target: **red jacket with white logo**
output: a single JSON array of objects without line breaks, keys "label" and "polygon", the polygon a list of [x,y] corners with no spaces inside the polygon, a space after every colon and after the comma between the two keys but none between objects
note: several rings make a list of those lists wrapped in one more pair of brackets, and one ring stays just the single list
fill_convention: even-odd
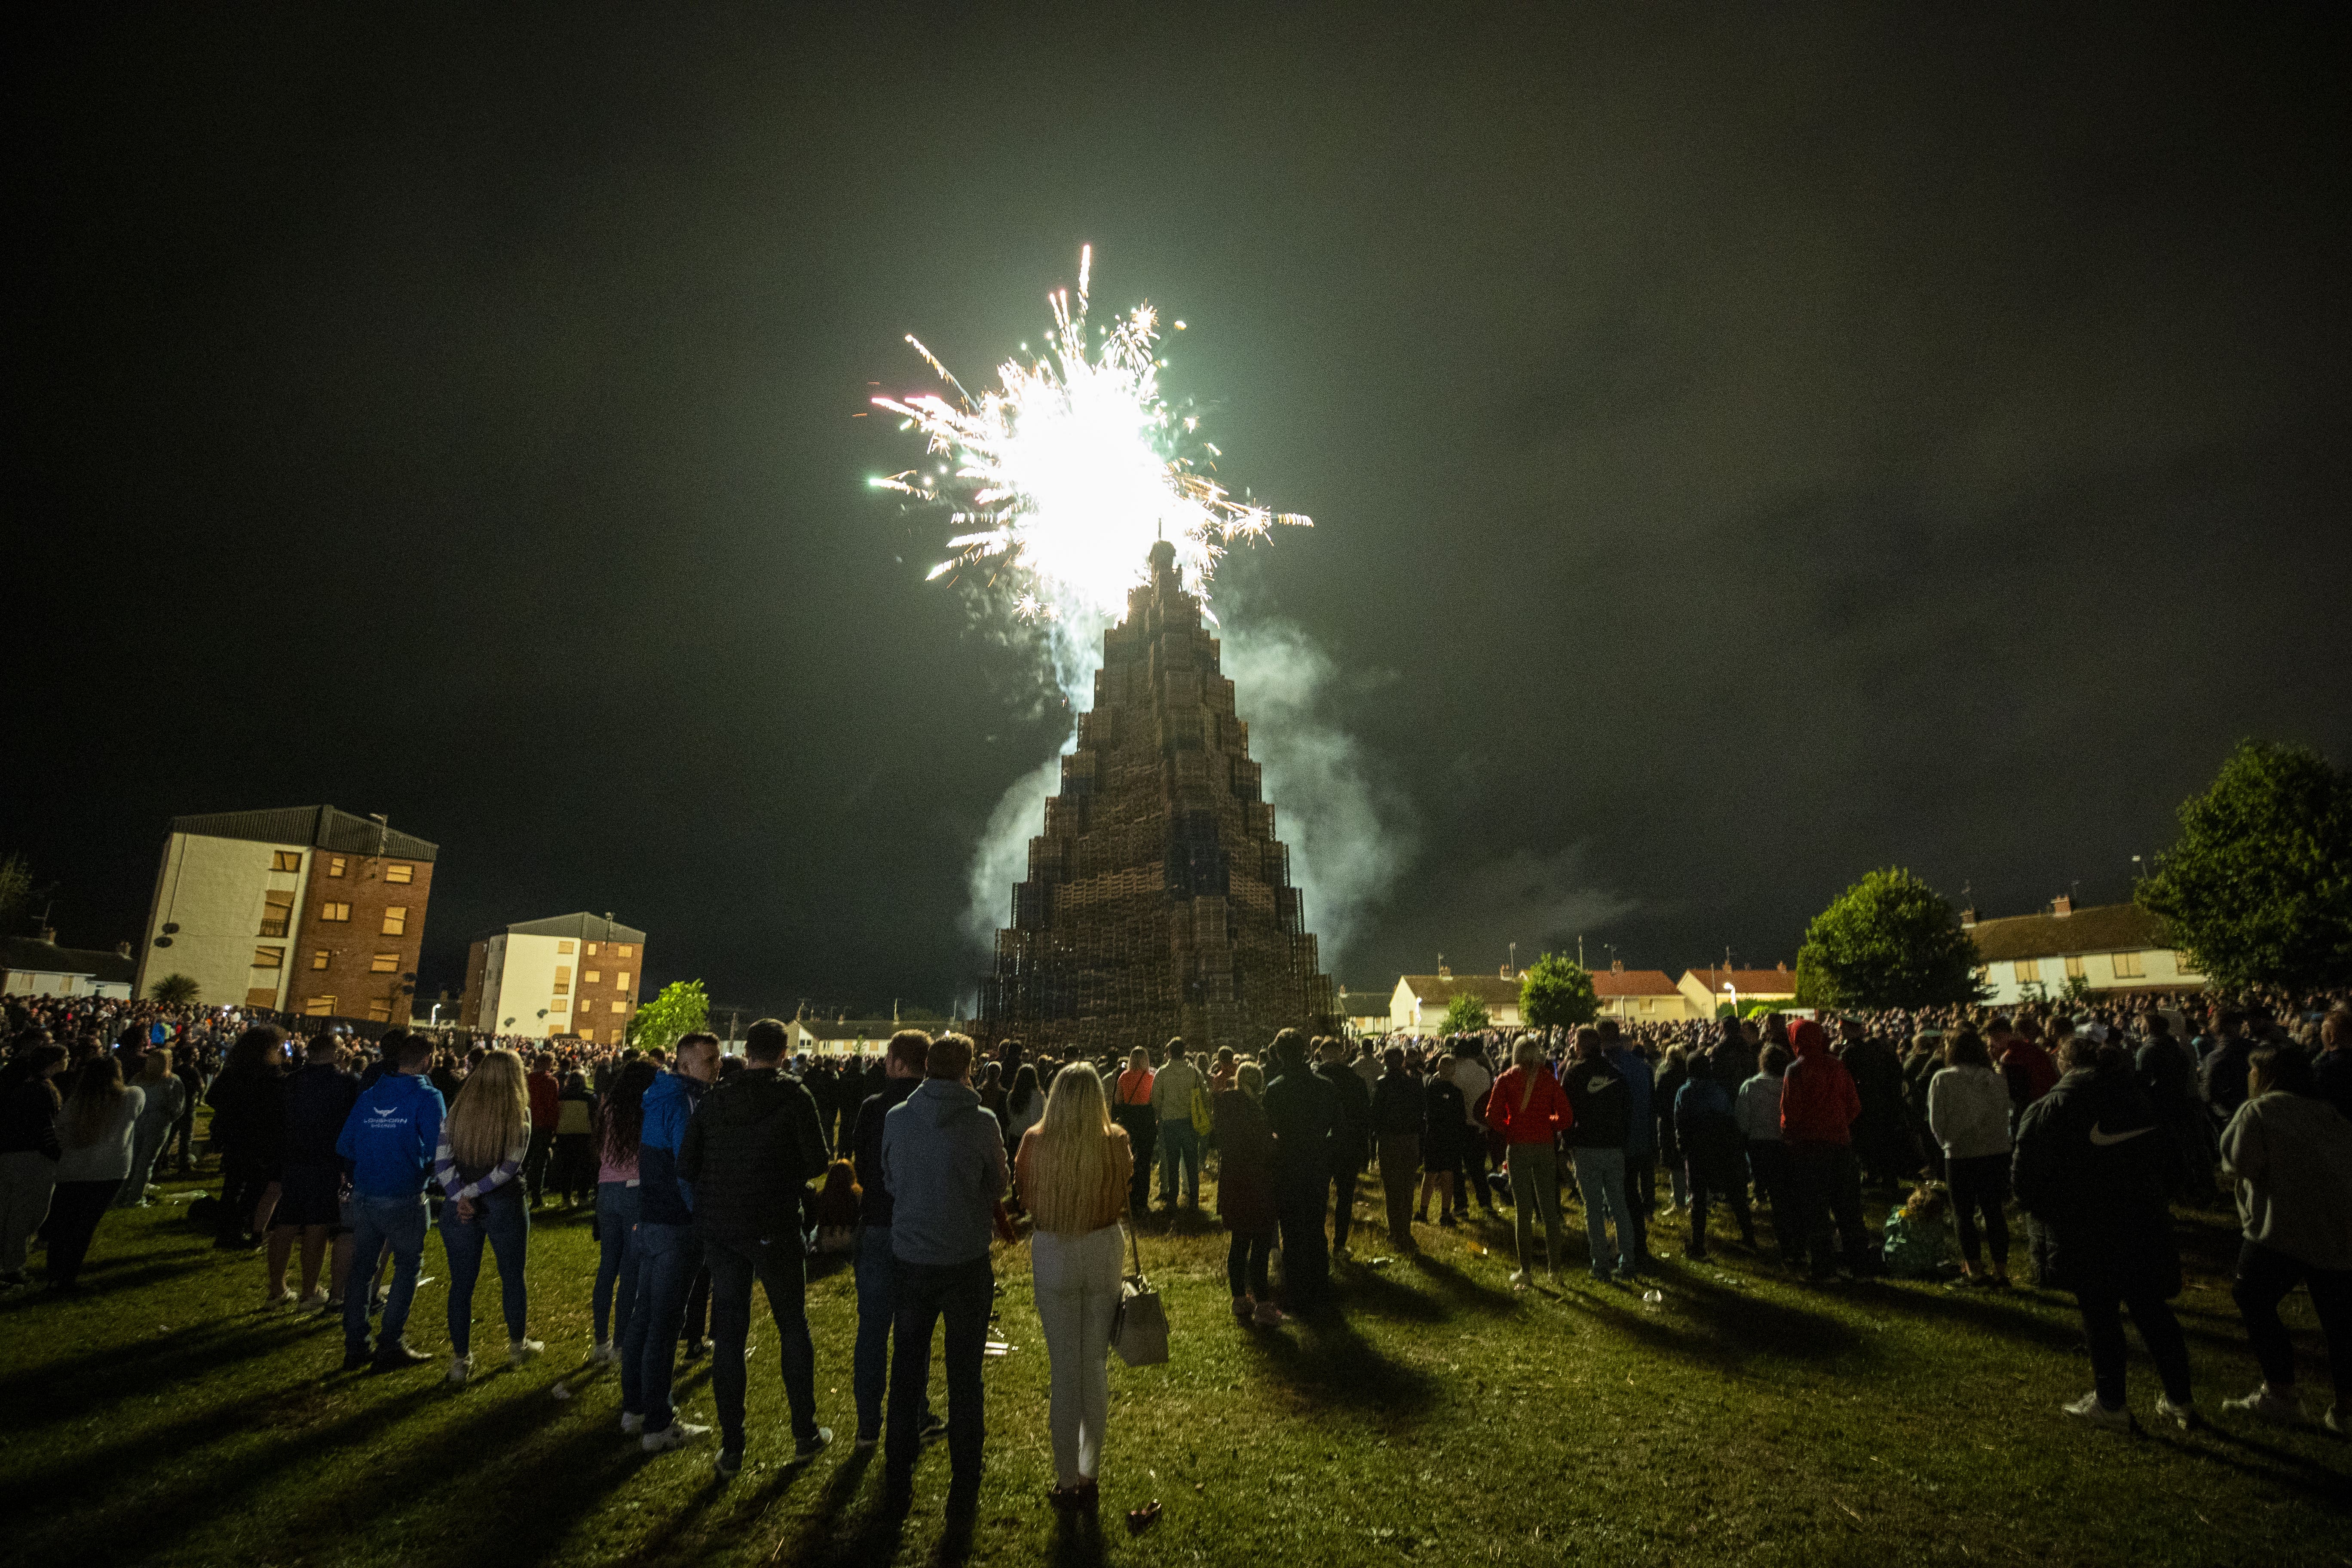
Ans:
[{"label": "red jacket with white logo", "polygon": [[1850,1145],[1852,1124],[1861,1113],[1860,1097],[1848,1068],[1828,1050],[1823,1031],[1816,1020],[1800,1020],[1790,1033],[1795,1057],[1784,1078],[1780,1103],[1784,1144]]}]

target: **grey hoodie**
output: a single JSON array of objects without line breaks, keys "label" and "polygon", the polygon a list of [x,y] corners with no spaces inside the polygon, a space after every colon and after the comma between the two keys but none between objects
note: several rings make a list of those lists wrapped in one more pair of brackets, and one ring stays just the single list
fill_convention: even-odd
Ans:
[{"label": "grey hoodie", "polygon": [[2235,1179],[2244,1237],[2315,1268],[2333,1270],[2352,1269],[2352,1125],[2326,1100],[2274,1091],[2245,1100],[2221,1136],[2220,1150],[2227,1173]]},{"label": "grey hoodie", "polygon": [[947,1079],[928,1079],[884,1116],[879,1163],[883,1182],[892,1199],[891,1247],[896,1258],[918,1265],[951,1266],[986,1258],[993,1234],[993,1205],[1008,1187],[1006,1152],[999,1124],[972,1089]]}]

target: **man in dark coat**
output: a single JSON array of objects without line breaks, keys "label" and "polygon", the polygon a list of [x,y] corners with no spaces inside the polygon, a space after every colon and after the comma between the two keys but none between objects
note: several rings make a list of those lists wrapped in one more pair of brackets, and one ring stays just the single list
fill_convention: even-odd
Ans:
[{"label": "man in dark coat", "polygon": [[1901,1059],[1885,1039],[1867,1034],[1859,1019],[1846,1018],[1839,1025],[1843,1041],[1839,1054],[1860,1096],[1861,1111],[1852,1129],[1854,1155],[1873,1181],[1890,1187],[1918,1174],[1920,1160],[1910,1132]]},{"label": "man in dark coat", "polygon": [[2154,1115],[2169,1134],[2179,1156],[2180,1182],[2173,1196],[2196,1204],[2210,1203],[2215,1195],[2213,1146],[2199,1096],[2195,1064],[2187,1047],[2172,1036],[2169,1022],[2161,1013],[2149,1013],[2145,1020],[2146,1038],[2138,1049],[2135,1064],[2137,1081],[2148,1098]]},{"label": "man in dark coat", "polygon": [[1346,1042],[1333,1037],[1322,1040],[1317,1074],[1334,1088],[1336,1117],[1328,1142],[1334,1203],[1331,1236],[1333,1256],[1342,1259],[1350,1256],[1348,1240],[1351,1231],[1357,1182],[1370,1152],[1371,1092],[1364,1079],[1348,1064]]},{"label": "man in dark coat", "polygon": [[1330,1184],[1330,1137],[1339,1116],[1337,1090],[1308,1066],[1305,1037],[1297,1029],[1279,1030],[1270,1050],[1275,1069],[1266,1085],[1263,1110],[1275,1138],[1274,1194],[1279,1218],[1286,1304],[1304,1312],[1321,1307],[1328,1296],[1328,1267],[1322,1213]]},{"label": "man in dark coat", "polygon": [[2093,1363],[2095,1391],[2064,1407],[2068,1413],[2100,1426],[2128,1430],[2133,1423],[2125,1401],[2126,1351],[2119,1309],[2126,1307],[2166,1388],[2157,1413],[2187,1427],[2193,1420],[2189,1359],[2182,1331],[2167,1302],[2181,1289],[2179,1262],[2167,1201],[2179,1163],[2178,1152],[2120,1050],[2106,1060],[2105,1045],[2088,1034],[2066,1039],[2060,1058],[2064,1073],[2054,1089],[2028,1110],[2020,1124],[2012,1180],[2017,1201],[2046,1229],[2054,1281],[2075,1294]]}]

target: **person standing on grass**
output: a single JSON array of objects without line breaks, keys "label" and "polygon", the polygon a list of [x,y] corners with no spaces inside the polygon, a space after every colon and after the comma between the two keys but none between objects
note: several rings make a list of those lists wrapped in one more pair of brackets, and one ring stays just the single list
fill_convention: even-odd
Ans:
[{"label": "person standing on grass", "polygon": [[109,1052],[91,1056],[77,1072],[57,1126],[60,1152],[56,1167],[56,1185],[47,1222],[48,1283],[58,1290],[73,1289],[101,1217],[130,1173],[136,1123],[145,1100],[142,1090],[123,1083],[120,1059]]},{"label": "person standing on grass", "polygon": [[146,1193],[157,1158],[184,1107],[184,1090],[173,1070],[173,1053],[168,1046],[148,1048],[142,1059],[136,1083],[145,1097],[135,1133],[131,1174],[114,1201],[115,1207],[139,1207],[147,1205]]},{"label": "person standing on grass", "polygon": [[473,1065],[447,1114],[436,1147],[434,1175],[446,1196],[439,1222],[451,1272],[448,1324],[453,1353],[446,1381],[461,1387],[472,1373],[470,1342],[473,1300],[486,1242],[494,1252],[501,1284],[502,1310],[509,1338],[509,1365],[518,1369],[544,1350],[542,1342],[526,1338],[527,1291],[524,1271],[530,1229],[530,1211],[523,1173],[531,1141],[527,1076],[520,1053],[501,1048],[487,1052]]},{"label": "person standing on grass", "polygon": [[1725,1089],[1720,1063],[1711,1063],[1708,1072],[1692,1074],[1677,1092],[1674,1107],[1678,1143],[1685,1159],[1691,1205],[1686,1256],[1695,1260],[1705,1260],[1710,1199],[1726,1199],[1731,1208],[1745,1246],[1753,1251],[1756,1238],[1748,1197],[1748,1173],[1745,1159],[1745,1144],[1731,1093]]},{"label": "person standing on grass", "polygon": [[761,1287],[780,1342],[781,1371],[795,1446],[793,1463],[805,1463],[830,1444],[832,1432],[815,1421],[814,1352],[806,1315],[806,1249],[801,1225],[806,1184],[827,1170],[828,1149],[815,1100],[805,1085],[781,1071],[789,1033],[780,1020],[763,1017],[746,1031],[744,1068],[723,1077],[688,1122],[677,1168],[695,1194],[694,1226],[709,1270],[713,1353],[711,1379],[721,1434],[714,1469],[722,1481],[739,1473],[745,1447],[744,1405],[751,1289],[755,1278]]},{"label": "person standing on grass", "polygon": [[689,1120],[719,1072],[719,1052],[717,1036],[698,1032],[680,1037],[671,1068],[658,1074],[645,1095],[639,1149],[638,1290],[622,1339],[623,1395],[622,1431],[640,1436],[645,1452],[663,1452],[708,1435],[709,1427],[680,1420],[670,1400],[678,1338],[687,1310],[687,1299],[702,1263],[701,1249],[692,1229],[692,1193],[677,1166]]},{"label": "person standing on grass", "polygon": [[[1150,1104],[1156,1122],[1160,1156],[1160,1202],[1171,1211],[1178,1204],[1178,1173],[1181,1167],[1184,1173],[1183,1203],[1197,1213],[1200,1205],[1201,1145],[1191,1112],[1195,1097],[1205,1093],[1205,1078],[1189,1059],[1183,1040],[1180,1037],[1168,1041],[1165,1064],[1153,1076]],[[1150,1159],[1149,1150],[1138,1151],[1138,1158]]]},{"label": "person standing on grass", "polygon": [[[1120,1223],[1134,1157],[1126,1132],[1112,1123],[1098,1073],[1087,1064],[1065,1067],[1054,1080],[1042,1121],[1024,1134],[1015,1160],[1017,1181],[1035,1223],[1031,1240],[1034,1298],[1045,1341],[1051,1374],[1049,1424],[1056,1477],[1050,1499],[1058,1509],[1095,1507],[1108,1405],[1107,1362],[1112,1323],[1120,1300],[1124,1237]],[[1171,1066],[1181,1061],[1181,1042],[1171,1046]],[[1178,1110],[1190,1129],[1189,1100]]]},{"label": "person standing on grass", "polygon": [[619,1342],[625,1340],[638,1286],[640,1255],[635,1233],[640,1215],[639,1142],[644,1119],[644,1099],[656,1076],[651,1063],[633,1058],[618,1073],[596,1110],[594,1131],[598,1173],[595,1223],[600,1258],[592,1291],[593,1361],[607,1364],[620,1362]]},{"label": "person standing on grass", "polygon": [[[1965,1282],[2009,1289],[2006,1267],[2010,1239],[2006,1216],[2011,1142],[2009,1130],[2010,1098],[2007,1086],[1992,1067],[1990,1050],[1973,1029],[1963,1027],[1947,1039],[1943,1052],[1945,1066],[1928,1081],[1927,1119],[1930,1131],[1943,1152],[1948,1193],[1956,1218]],[[1991,1264],[1989,1277],[1981,1268],[1979,1219],[1982,1221],[1982,1247],[1990,1249]]]},{"label": "person standing on grass", "polygon": [[[856,1447],[867,1451],[879,1443],[883,1435],[896,1307],[895,1262],[891,1237],[895,1210],[881,1172],[881,1146],[886,1115],[917,1090],[925,1075],[931,1037],[921,1030],[905,1029],[894,1033],[882,1057],[882,1086],[860,1104],[852,1125],[850,1147],[861,1192],[859,1221],[852,1256],[856,1296],[857,1331],[854,1352],[853,1387],[857,1416]],[[929,1405],[926,1365],[916,1425],[919,1439],[927,1440],[945,1435],[946,1426]],[[1034,1086],[1034,1064],[1022,1064]]]},{"label": "person standing on grass", "polygon": [[1628,1102],[1627,1142],[1625,1148],[1629,1204],[1647,1227],[1654,1214],[1654,1173],[1657,1153],[1654,1073],[1648,1060],[1622,1037],[1621,1024],[1616,1018],[1601,1018],[1597,1024],[1604,1053],[1626,1080]]},{"label": "person standing on grass", "polygon": [[1218,1091],[1213,1101],[1220,1158],[1217,1200],[1220,1219],[1230,1234],[1226,1271],[1235,1320],[1263,1327],[1279,1326],[1284,1316],[1271,1297],[1267,1273],[1278,1224],[1275,1195],[1274,1140],[1263,1110],[1264,1070],[1255,1060],[1237,1061],[1234,1087]]},{"label": "person standing on grass", "polygon": [[1346,1064],[1347,1043],[1334,1037],[1320,1041],[1319,1062],[1315,1071],[1333,1087],[1337,1114],[1328,1142],[1333,1195],[1331,1242],[1334,1258],[1349,1258],[1349,1238],[1352,1231],[1357,1183],[1370,1152],[1370,1093],[1363,1079]]},{"label": "person standing on grass", "polygon": [[[2299,1282],[2306,1285],[2326,1344],[2336,1401],[2322,1418],[2328,1430],[2344,1434],[2352,1419],[2352,1123],[2322,1097],[2303,1056],[2291,1049],[2265,1047],[2251,1053],[2249,1095],[2221,1136],[2223,1171],[2234,1181],[2242,1237],[2233,1293],[2264,1381],[2252,1394],[2224,1402],[2224,1409],[2281,1423],[2299,1422],[2293,1347],[2276,1308]],[[2352,1016],[2339,1010],[2328,1021],[2343,1026]]]},{"label": "person standing on grass", "polygon": [[[341,1037],[324,1032],[307,1043],[304,1068],[288,1080],[278,1196],[271,1215],[265,1302],[278,1306],[296,1300],[285,1282],[287,1267],[298,1240],[302,1251],[302,1307],[320,1310],[341,1296],[351,1262],[351,1240],[341,1226],[341,1195],[345,1172],[334,1148],[359,1093],[355,1079],[342,1070]],[[331,1242],[334,1265],[325,1282],[322,1279]]]},{"label": "person standing on grass", "polygon": [[1131,1147],[1144,1154],[1137,1163],[1131,1180],[1132,1187],[1130,1211],[1139,1215],[1148,1212],[1150,1203],[1150,1152],[1157,1147],[1158,1120],[1154,1110],[1153,1092],[1156,1079],[1148,1047],[1137,1047],[1129,1055],[1126,1069],[1118,1075],[1114,1115],[1118,1124],[1129,1132]]},{"label": "person standing on grass", "polygon": [[1782,1142],[1788,1156],[1791,1205],[1782,1240],[1784,1252],[1790,1237],[1800,1237],[1814,1280],[1829,1279],[1833,1271],[1831,1245],[1833,1226],[1846,1270],[1858,1277],[1871,1271],[1861,1201],[1861,1174],[1852,1147],[1852,1128],[1861,1113],[1861,1098],[1843,1063],[1829,1051],[1824,1032],[1817,1020],[1801,1019],[1791,1032],[1794,1058],[1784,1075],[1780,1098]]},{"label": "person standing on grass", "polygon": [[[1638,1275],[1651,1265],[1643,1225],[1630,1205],[1624,1184],[1624,1153],[1629,1110],[1624,1079],[1602,1051],[1599,1033],[1591,1026],[1577,1027],[1562,1083],[1572,1114],[1563,1127],[1585,1209],[1591,1275],[1597,1281]],[[1617,1236],[1612,1246],[1608,1226],[1613,1219]]]},{"label": "person standing on grass", "polygon": [[1558,1138],[1574,1120],[1569,1100],[1545,1062],[1539,1037],[1530,1033],[1519,1035],[1513,1052],[1513,1064],[1491,1086],[1486,1115],[1486,1124],[1503,1138],[1513,1203],[1518,1268],[1508,1281],[1515,1289],[1525,1289],[1534,1282],[1534,1235],[1538,1217],[1545,1227],[1547,1274],[1556,1281],[1565,1259],[1565,1232],[1558,1190]]},{"label": "person standing on grass", "polygon": [[949,1033],[930,1043],[923,1084],[885,1116],[878,1165],[893,1201],[896,1319],[886,1438],[886,1505],[895,1514],[911,1507],[913,1468],[922,1435],[919,1425],[934,1330],[945,1317],[943,1357],[949,1394],[948,1443],[953,1469],[947,1507],[951,1517],[967,1518],[976,1510],[984,1465],[983,1349],[995,1286],[989,1256],[996,1202],[1008,1189],[1008,1165],[1001,1131],[969,1084],[974,1047],[967,1037]]},{"label": "person standing on grass", "polygon": [[527,1083],[532,1141],[526,1157],[524,1173],[531,1208],[541,1206],[554,1141],[561,1116],[561,1085],[556,1075],[557,1058],[552,1051],[541,1051],[533,1058]]},{"label": "person standing on grass", "polygon": [[1414,1177],[1421,1163],[1421,1135],[1426,1114],[1425,1093],[1419,1076],[1410,1070],[1403,1049],[1392,1047],[1382,1052],[1383,1071],[1372,1089],[1370,1123],[1376,1147],[1390,1242],[1397,1250],[1409,1255],[1419,1250],[1412,1228]]},{"label": "person standing on grass", "polygon": [[1790,1060],[1789,1052],[1779,1047],[1763,1047],[1754,1052],[1757,1072],[1741,1085],[1734,1103],[1744,1141],[1757,1200],[1771,1208],[1781,1262],[1788,1263],[1793,1255],[1785,1149],[1781,1142],[1780,1106],[1782,1078]]},{"label": "person standing on grass", "polygon": [[1278,1031],[1270,1048],[1276,1072],[1267,1081],[1262,1103],[1267,1123],[1275,1137],[1274,1194],[1280,1226],[1285,1306],[1293,1312],[1318,1310],[1327,1300],[1328,1289],[1328,1257],[1323,1220],[1329,1190],[1330,1140],[1338,1117],[1337,1093],[1308,1064],[1305,1035],[1294,1027]]},{"label": "person standing on grass", "polygon": [[215,1245],[224,1250],[248,1247],[268,1226],[263,1209],[278,1173],[284,1114],[284,1085],[278,1070],[289,1034],[274,1025],[257,1025],[244,1030],[231,1048],[226,1067],[208,1090],[206,1102],[214,1111],[209,1141],[220,1156],[223,1181]]},{"label": "person standing on grass", "polygon": [[2019,1128],[2012,1169],[2019,1203],[2047,1228],[2056,1282],[2074,1293],[2089,1345],[2095,1391],[2064,1406],[2066,1413],[2102,1427],[2129,1430],[2133,1421],[2125,1402],[2126,1354],[2119,1310],[2127,1308],[2165,1387],[2156,1411],[2187,1429],[2195,1421],[2186,1342],[2168,1302],[2183,1286],[2168,1205],[2179,1157],[2124,1058],[2102,1065],[2103,1043],[2085,1034],[2066,1038],[2059,1060],[2065,1070],[2055,1087],[2029,1109]]},{"label": "person standing on grass", "polygon": [[[344,1291],[344,1370],[390,1371],[412,1366],[432,1359],[405,1344],[404,1331],[418,1278],[429,1216],[425,1194],[445,1116],[444,1101],[424,1075],[432,1061],[432,1047],[422,1036],[395,1028],[383,1037],[383,1054],[392,1069],[359,1095],[337,1139],[336,1153],[351,1169],[353,1266]],[[368,1278],[375,1273],[376,1258],[388,1247],[394,1258],[394,1275],[373,1352],[370,1347]]]},{"label": "person standing on grass", "polygon": [[1466,1215],[1469,1205],[1468,1194],[1456,1192],[1463,1158],[1461,1144],[1468,1136],[1485,1137],[1485,1127],[1469,1128],[1462,1106],[1462,1091],[1448,1072],[1433,1069],[1422,1080],[1424,1119],[1421,1142],[1423,1177],[1417,1201],[1416,1220],[1427,1224],[1429,1204],[1433,1189],[1440,1194],[1441,1205],[1438,1225],[1448,1229],[1456,1226],[1458,1214]]},{"label": "person standing on grass", "polygon": [[1499,1213],[1494,1194],[1485,1179],[1490,1155],[1488,1145],[1491,1131],[1485,1113],[1494,1078],[1477,1036],[1464,1035],[1452,1041],[1452,1057],[1444,1070],[1461,1095],[1464,1132],[1453,1144],[1461,1182],[1467,1187],[1455,1193],[1455,1205],[1465,1218],[1474,1196],[1489,1216]]}]

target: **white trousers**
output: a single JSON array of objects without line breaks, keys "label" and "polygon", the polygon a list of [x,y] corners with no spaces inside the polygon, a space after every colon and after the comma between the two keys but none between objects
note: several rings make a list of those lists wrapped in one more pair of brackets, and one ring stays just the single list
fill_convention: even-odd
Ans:
[{"label": "white trousers", "polygon": [[1109,1337],[1120,1294],[1124,1242],[1123,1229],[1117,1222],[1080,1236],[1038,1230],[1031,1237],[1034,1300],[1043,1327],[1051,1371],[1050,1429],[1058,1484],[1066,1488],[1097,1478],[1108,1415]]}]

